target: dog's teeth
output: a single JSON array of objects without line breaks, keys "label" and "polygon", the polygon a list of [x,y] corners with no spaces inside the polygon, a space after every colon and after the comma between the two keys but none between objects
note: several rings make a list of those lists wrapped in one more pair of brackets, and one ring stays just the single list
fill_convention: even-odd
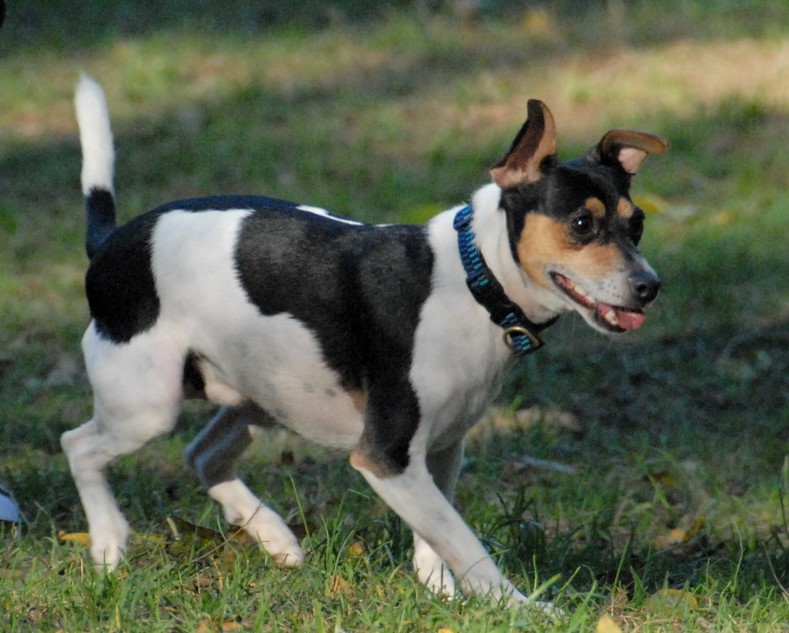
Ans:
[{"label": "dog's teeth", "polygon": [[617,326],[618,322],[615,311],[611,309],[604,314],[604,318],[609,324],[613,326]]},{"label": "dog's teeth", "polygon": [[578,286],[567,280],[566,287],[580,299],[584,302],[590,304],[594,304],[594,299],[587,294],[581,289]]}]

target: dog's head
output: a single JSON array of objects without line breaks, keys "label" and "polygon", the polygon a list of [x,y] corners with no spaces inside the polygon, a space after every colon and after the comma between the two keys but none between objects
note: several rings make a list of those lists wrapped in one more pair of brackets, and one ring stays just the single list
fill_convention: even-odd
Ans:
[{"label": "dog's head", "polygon": [[645,320],[643,309],[655,299],[661,286],[658,277],[637,249],[643,229],[645,213],[632,202],[629,194],[630,182],[647,155],[662,153],[668,149],[667,141],[649,134],[623,130],[610,130],[584,158],[568,162],[559,162],[556,156],[556,137],[553,117],[542,101],[530,100],[528,106],[528,117],[508,153],[491,170],[493,181],[502,189],[501,206],[506,214],[512,253],[525,275],[539,288],[544,307],[556,312],[575,310],[594,328],[600,331],[617,333],[639,328]]}]

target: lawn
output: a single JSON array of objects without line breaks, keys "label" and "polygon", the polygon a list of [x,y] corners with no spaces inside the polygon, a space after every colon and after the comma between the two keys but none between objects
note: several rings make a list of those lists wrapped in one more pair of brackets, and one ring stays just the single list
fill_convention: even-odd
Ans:
[{"label": "lawn", "polygon": [[[53,632],[410,631],[789,631],[789,162],[789,5],[765,0],[556,2],[305,2],[296,11],[284,2],[227,0],[219,11],[203,0],[140,4],[124,0],[78,3],[12,3],[0,40],[0,484],[13,493],[24,517],[19,525],[0,523],[0,630]],[[461,511],[518,586],[555,601],[564,611],[560,621],[474,599],[441,601],[426,593],[410,571],[410,534],[340,456],[275,429],[256,441],[241,469],[245,480],[287,518],[310,554],[305,568],[283,571],[227,527],[180,455],[213,408],[190,402],[175,433],[112,465],[111,481],[136,534],[126,560],[111,577],[92,572],[81,535],[87,524],[59,444],[59,435],[89,418],[91,401],[78,345],[88,319],[81,283],[86,265],[73,89],[82,69],[100,81],[108,94],[117,144],[116,189],[123,220],[170,199],[212,193],[262,193],[325,207],[347,216],[377,222],[419,222],[465,199],[484,182],[523,121],[527,98],[542,98],[555,114],[562,157],[575,157],[613,127],[641,129],[670,138],[671,152],[648,160],[632,191],[649,216],[642,250],[659,273],[665,287],[642,330],[615,340],[595,334],[577,318],[565,317],[545,335],[546,348],[517,364],[498,401],[470,437],[457,497]]]}]

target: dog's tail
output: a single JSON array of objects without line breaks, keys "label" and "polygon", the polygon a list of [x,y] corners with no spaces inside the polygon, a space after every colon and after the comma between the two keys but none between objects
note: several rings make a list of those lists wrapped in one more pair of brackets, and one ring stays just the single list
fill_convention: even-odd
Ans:
[{"label": "dog's tail", "polygon": [[86,200],[87,221],[86,250],[89,258],[93,257],[107,238],[113,233],[116,227],[116,215],[113,189],[114,157],[113,139],[105,96],[99,84],[87,76],[83,75],[76,90],[75,103],[83,160],[81,175],[82,190]]}]

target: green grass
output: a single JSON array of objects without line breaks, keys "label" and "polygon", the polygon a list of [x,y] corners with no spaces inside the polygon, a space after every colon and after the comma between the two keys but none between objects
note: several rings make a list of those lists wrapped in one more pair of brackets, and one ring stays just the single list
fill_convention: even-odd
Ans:
[{"label": "green grass", "polygon": [[[579,319],[565,318],[546,334],[547,347],[515,368],[492,415],[471,438],[457,496],[461,511],[521,589],[539,588],[566,611],[559,631],[591,631],[605,611],[626,631],[786,631],[789,620],[789,404],[789,259],[786,243],[789,208],[785,142],[789,128],[787,74],[789,9],[777,2],[552,3],[525,10],[520,3],[490,2],[472,20],[446,8],[430,16],[406,3],[307,3],[297,13],[281,3],[227,1],[220,12],[198,0],[139,5],[121,0],[77,4],[58,1],[12,5],[0,42],[0,479],[13,491],[26,518],[21,527],[0,526],[0,631],[271,631],[556,631],[555,624],[529,611],[506,609],[477,600],[441,602],[428,595],[410,571],[410,535],[341,457],[277,430],[256,441],[242,467],[243,476],[302,536],[310,558],[302,570],[279,571],[255,548],[232,537],[179,456],[212,409],[190,403],[176,432],[111,467],[112,483],[138,537],[117,575],[93,574],[84,548],[57,537],[87,527],[57,438],[90,416],[90,391],[80,362],[79,341],[88,318],[83,296],[82,202],[78,182],[80,162],[71,98],[80,68],[92,73],[108,91],[118,150],[116,189],[123,219],[175,197],[224,192],[257,192],[308,202],[371,221],[419,221],[464,199],[482,183],[522,122],[527,97],[543,98],[555,113],[562,156],[579,154],[612,127],[633,127],[667,136],[673,150],[648,161],[633,190],[650,215],[643,248],[665,287],[643,330],[615,341],[593,334]],[[573,467],[570,473],[521,466],[524,454]],[[178,541],[166,517],[182,518]]]}]

